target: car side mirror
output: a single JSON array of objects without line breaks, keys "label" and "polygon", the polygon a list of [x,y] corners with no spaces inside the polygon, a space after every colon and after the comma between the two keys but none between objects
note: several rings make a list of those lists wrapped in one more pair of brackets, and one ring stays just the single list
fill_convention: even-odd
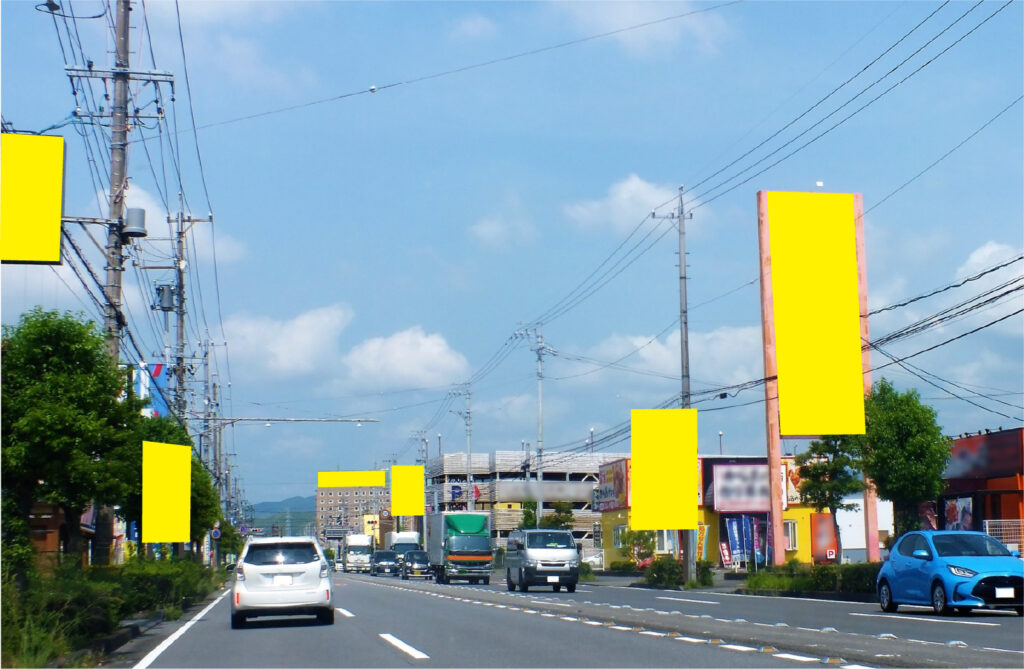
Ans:
[{"label": "car side mirror", "polygon": [[912,552],[912,556],[919,559],[926,560],[931,560],[931,555],[929,551],[923,549],[919,549]]},{"label": "car side mirror", "polygon": [[1011,552],[1011,556],[1018,558],[1022,557],[1021,556],[1021,552],[1019,550],[1015,550]]},{"label": "car side mirror", "polygon": [[576,549],[576,551],[580,556],[582,553],[582,544],[577,542],[575,545]]}]

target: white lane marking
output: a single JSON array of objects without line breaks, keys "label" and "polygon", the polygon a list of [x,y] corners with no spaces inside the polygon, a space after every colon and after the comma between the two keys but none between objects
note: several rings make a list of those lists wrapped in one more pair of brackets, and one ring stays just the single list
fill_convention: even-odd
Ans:
[{"label": "white lane marking", "polygon": [[228,589],[218,597],[184,625],[162,642],[142,659],[139,663],[135,665],[134,669],[146,669],[166,650],[178,639],[182,636],[197,622],[201,619],[217,604],[226,596],[233,591]]},{"label": "white lane marking", "polygon": [[917,621],[922,621],[932,623],[955,624],[981,626],[1000,626],[996,623],[973,621],[943,620],[932,617],[920,617],[900,615],[860,613],[852,612],[848,614],[853,616],[883,618],[890,620]]},{"label": "white lane marking", "polygon": [[604,624],[603,623],[599,621],[587,620],[588,621],[583,621],[584,624],[594,626],[601,626]]},{"label": "white lane marking", "polygon": [[655,598],[661,600],[674,601],[687,602],[692,603],[705,604],[716,605],[720,604],[720,602],[704,600],[690,599],[686,598],[670,597],[659,596]]},{"label": "white lane marking", "polygon": [[530,600],[530,603],[538,604],[543,605],[552,605],[566,607],[571,607],[570,604],[555,602],[548,601]]},{"label": "white lane marking", "polygon": [[755,648],[747,646],[734,644],[724,644],[720,646],[720,648],[743,652],[752,652],[756,650]]},{"label": "white lane marking", "polygon": [[841,669],[870,669],[870,668],[863,665],[851,664],[847,665],[841,665]]},{"label": "white lane marking", "polygon": [[560,619],[566,621],[578,621],[579,619],[575,617],[567,616],[560,616]]},{"label": "white lane marking", "polygon": [[706,643],[706,639],[697,638],[693,637],[685,636],[676,637],[676,641],[683,641],[691,643]]},{"label": "white lane marking", "polygon": [[339,607],[335,607],[335,610],[343,616],[348,618],[355,617],[353,613],[352,613],[346,609]]},{"label": "white lane marking", "polygon": [[[858,606],[878,607],[877,603],[856,602],[836,600],[821,599],[804,597],[793,597],[787,596],[783,599],[789,600],[851,605]],[[745,594],[741,593],[719,592],[707,593],[707,596],[716,596],[739,597],[769,599],[781,599],[777,596]],[[615,586],[606,586],[610,588]]]},{"label": "white lane marking", "polygon": [[1008,649],[1004,649],[991,647],[983,647],[984,650],[999,652],[1011,653],[1024,654],[1024,651]]},{"label": "white lane marking", "polygon": [[390,634],[383,633],[378,635],[393,646],[415,659],[429,659],[428,655],[399,639]]},{"label": "white lane marking", "polygon": [[575,591],[578,593],[589,593],[593,592],[593,591],[578,589]]},{"label": "white lane marking", "polygon": [[613,625],[608,628],[620,631],[632,631],[632,628],[630,627],[618,625]]},{"label": "white lane marking", "polygon": [[643,630],[645,631],[638,632],[642,635],[652,636],[659,637],[664,637],[668,635],[666,633],[647,630]]},{"label": "white lane marking", "polygon": [[804,662],[820,662],[820,658],[806,656],[787,653],[777,653],[772,655],[774,657],[793,661]]}]

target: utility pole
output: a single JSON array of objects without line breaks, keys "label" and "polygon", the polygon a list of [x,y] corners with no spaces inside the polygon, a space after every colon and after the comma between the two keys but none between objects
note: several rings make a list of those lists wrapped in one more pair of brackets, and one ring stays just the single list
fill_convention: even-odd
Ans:
[{"label": "utility pole", "polygon": [[540,527],[543,505],[543,357],[545,350],[543,335],[539,329],[535,329],[537,364],[538,404],[538,426],[537,449],[537,475],[538,479],[537,494],[537,500],[536,527]]},{"label": "utility pole", "polygon": [[115,360],[119,360],[121,330],[123,326],[121,312],[121,297],[123,246],[122,228],[126,185],[127,107],[128,103],[129,63],[130,0],[116,0],[115,39],[114,95],[111,120],[109,217],[106,250],[105,325],[109,353]]},{"label": "utility pole", "polygon": [[471,511],[475,510],[475,506],[474,491],[473,487],[474,483],[472,465],[472,450],[471,437],[472,431],[471,408],[470,404],[471,398],[470,386],[467,383],[463,392],[465,397],[465,411],[455,411],[454,413],[463,417],[465,423],[467,456],[466,454],[467,470],[467,509]]},{"label": "utility pole", "polygon": [[[688,347],[688,319],[685,229],[687,217],[684,206],[684,189],[681,185],[679,191],[676,217],[678,230],[679,258],[680,313],[681,390],[681,408],[688,409],[691,405],[690,373]],[[678,543],[683,570],[683,582],[689,582],[695,573],[693,535],[689,529],[676,534],[681,539]]]}]

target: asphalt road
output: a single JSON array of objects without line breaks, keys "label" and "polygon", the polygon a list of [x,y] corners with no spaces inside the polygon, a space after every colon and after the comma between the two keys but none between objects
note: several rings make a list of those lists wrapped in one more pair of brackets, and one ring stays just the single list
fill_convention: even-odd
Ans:
[{"label": "asphalt road", "polygon": [[582,584],[574,594],[538,588],[528,593],[508,593],[502,578],[488,586],[450,585],[340,574],[335,576],[336,623],[321,627],[311,618],[256,619],[245,630],[230,629],[228,598],[217,599],[191,619],[162,624],[122,648],[106,665],[149,667],[395,667],[401,666],[590,667],[772,667],[803,666],[829,660],[840,666],[1021,666],[1024,661],[1024,619],[1013,614],[975,613],[965,617],[939,618],[920,608],[884,615],[876,605],[696,592],[670,592],[617,586],[612,579],[601,585]]}]

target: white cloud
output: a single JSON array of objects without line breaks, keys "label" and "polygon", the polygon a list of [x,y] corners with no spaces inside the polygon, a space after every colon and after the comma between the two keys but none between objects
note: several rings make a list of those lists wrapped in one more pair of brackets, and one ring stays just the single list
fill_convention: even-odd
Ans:
[{"label": "white cloud", "polygon": [[611,185],[605,197],[597,200],[590,200],[564,206],[565,215],[583,227],[609,227],[619,233],[630,232],[644,215],[648,214],[656,207],[676,196],[677,191],[672,188],[647,182],[635,174],[631,174],[624,179]]},{"label": "white cloud", "polygon": [[386,337],[371,338],[352,348],[344,357],[344,362],[348,369],[350,381],[364,386],[381,387],[430,387],[455,383],[465,378],[469,371],[468,362],[462,354],[452,349],[442,335],[425,333],[421,327],[415,326]]},{"label": "white cloud", "polygon": [[210,45],[203,54],[208,62],[221,69],[228,78],[235,83],[250,90],[279,93],[307,89],[316,84],[317,78],[310,68],[302,65],[292,64],[278,66],[263,57],[264,50],[257,40],[225,34],[219,34],[214,45]]},{"label": "white cloud", "polygon": [[535,229],[529,221],[519,218],[509,218],[492,216],[482,218],[467,229],[472,237],[482,246],[499,249],[507,248],[513,245],[531,241],[535,235]]},{"label": "white cloud", "polygon": [[233,358],[242,361],[240,368],[248,367],[262,370],[275,375],[288,376],[308,374],[328,368],[340,359],[339,336],[353,318],[353,311],[345,305],[336,304],[309,310],[285,321],[265,316],[233,315],[224,322]]},{"label": "white cloud", "polygon": [[556,7],[570,19],[583,34],[599,34],[652,22],[652,25],[618,33],[610,37],[633,56],[646,57],[670,53],[680,44],[695,46],[701,53],[716,53],[720,43],[728,36],[729,30],[723,17],[715,11],[662,21],[658,21],[699,8],[691,3],[639,2],[581,2],[569,1],[557,3]]},{"label": "white cloud", "polygon": [[469,40],[481,40],[493,37],[497,32],[497,27],[495,23],[486,17],[475,13],[466,15],[458,19],[450,30],[450,37],[454,39]]},{"label": "white cloud", "polygon": [[[531,421],[536,421],[537,411],[537,399],[535,395],[524,393],[501,397],[495,400],[487,400],[475,402],[472,408],[474,416],[479,415],[487,416],[498,422],[516,424],[527,424]],[[549,407],[545,405],[545,411],[550,415],[548,411]]]}]

